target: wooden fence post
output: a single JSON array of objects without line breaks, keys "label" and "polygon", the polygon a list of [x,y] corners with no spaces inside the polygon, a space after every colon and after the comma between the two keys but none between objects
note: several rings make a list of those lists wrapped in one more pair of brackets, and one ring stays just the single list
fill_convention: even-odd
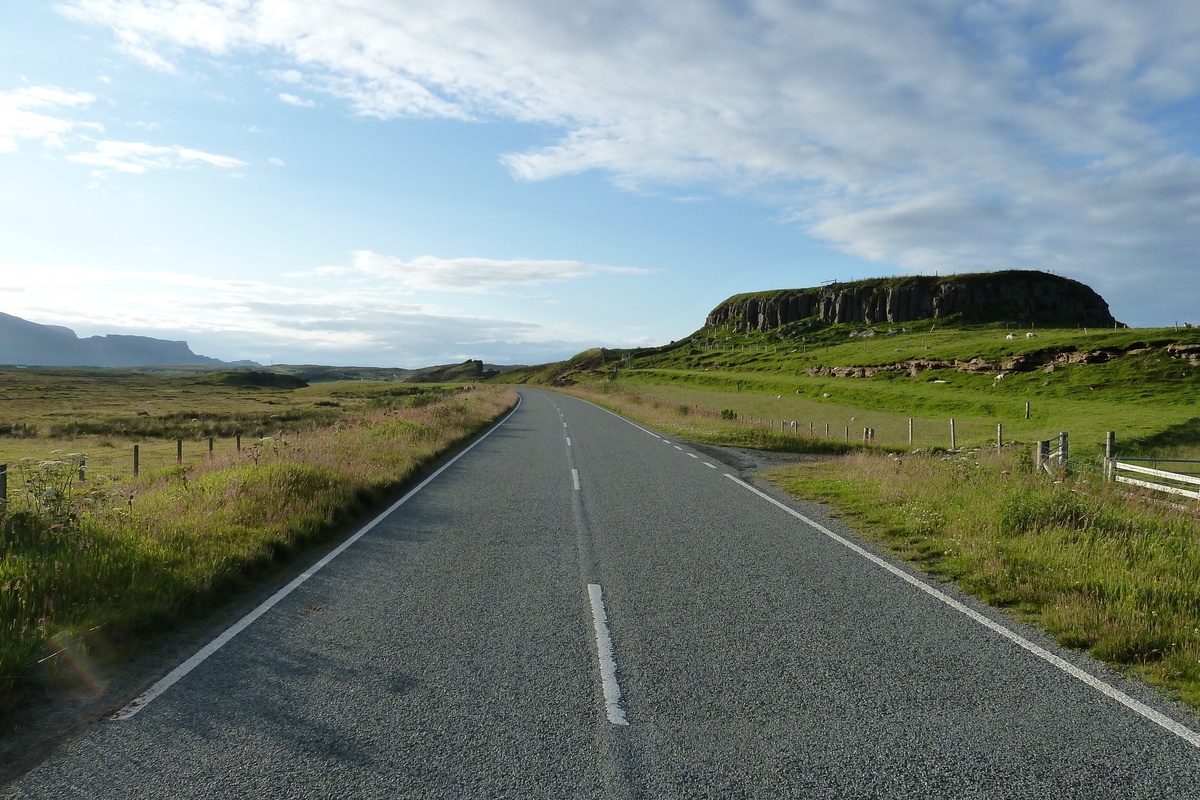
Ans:
[{"label": "wooden fence post", "polygon": [[1030,401],[1025,401],[1025,419],[1030,419],[1031,409],[1031,405]]},{"label": "wooden fence post", "polygon": [[7,502],[7,464],[0,464],[0,508],[3,508]]},{"label": "wooden fence post", "polygon": [[1107,431],[1105,439],[1105,445],[1103,465],[1103,477],[1106,482],[1113,482],[1115,478],[1115,432]]},{"label": "wooden fence post", "polygon": [[213,456],[214,448],[214,437],[209,437],[208,442],[208,449],[210,460]]},{"label": "wooden fence post", "polygon": [[1068,433],[1064,431],[1060,434],[1061,438],[1061,459],[1063,472],[1067,472],[1069,460],[1068,451]]},{"label": "wooden fence post", "polygon": [[1003,427],[1002,423],[997,423],[997,447],[998,451],[1002,449],[1003,445]]},{"label": "wooden fence post", "polygon": [[241,436],[239,432],[235,437],[236,445],[236,449],[239,453],[241,449]]},{"label": "wooden fence post", "polygon": [[950,422],[950,450],[955,452],[956,448],[956,434],[955,421],[952,417],[949,422]]},{"label": "wooden fence post", "polygon": [[139,473],[139,445],[133,445],[133,475],[136,479]]},{"label": "wooden fence post", "polygon": [[914,420],[910,417],[908,420],[908,443],[911,447],[914,442]]},{"label": "wooden fence post", "polygon": [[177,438],[177,464],[182,464],[182,438]]}]

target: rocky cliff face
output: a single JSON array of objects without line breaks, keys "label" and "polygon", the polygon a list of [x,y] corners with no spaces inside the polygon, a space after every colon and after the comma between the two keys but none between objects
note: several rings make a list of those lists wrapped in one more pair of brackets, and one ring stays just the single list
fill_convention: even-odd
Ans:
[{"label": "rocky cliff face", "polygon": [[800,320],[813,319],[825,323],[898,323],[955,316],[966,322],[1027,322],[1055,326],[1084,325],[1100,327],[1116,324],[1104,299],[1086,284],[1037,271],[1008,271],[942,277],[917,276],[829,285],[823,287],[738,295],[722,303],[710,313],[705,324],[716,327],[728,326],[738,331],[768,331]]}]

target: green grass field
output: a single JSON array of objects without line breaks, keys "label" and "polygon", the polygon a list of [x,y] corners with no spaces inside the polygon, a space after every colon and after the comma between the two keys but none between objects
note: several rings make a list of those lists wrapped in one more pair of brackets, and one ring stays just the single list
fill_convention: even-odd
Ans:
[{"label": "green grass field", "polygon": [[[1168,352],[1168,344],[1200,346],[1200,329],[1037,330],[1035,339],[997,325],[964,328],[879,326],[874,337],[850,337],[856,326],[827,326],[786,342],[773,332],[747,334],[705,329],[671,346],[639,351],[590,351],[567,363],[538,367],[526,379],[555,383],[607,381],[640,395],[711,410],[731,409],[740,416],[771,421],[796,421],[800,427],[829,432],[832,438],[861,440],[864,428],[874,428],[878,445],[909,447],[908,420],[913,418],[913,447],[950,447],[950,420],[955,419],[955,445],[970,446],[995,443],[999,424],[1004,441],[1031,442],[1069,432],[1077,459],[1098,463],[1107,431],[1115,432],[1118,455],[1200,458],[1200,353]],[[836,368],[846,371],[878,370],[870,377],[838,377],[816,373]],[[1003,361],[1017,357],[1047,364],[1019,370],[1003,368]],[[1072,355],[1095,363],[1054,363],[1054,357]],[[905,368],[878,371],[881,366],[898,364]],[[1077,354],[1098,354],[1087,360]]]}]

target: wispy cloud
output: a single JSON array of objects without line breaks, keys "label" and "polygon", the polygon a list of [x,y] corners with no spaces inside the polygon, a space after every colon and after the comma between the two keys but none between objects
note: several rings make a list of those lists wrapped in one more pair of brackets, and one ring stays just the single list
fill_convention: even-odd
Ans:
[{"label": "wispy cloud", "polygon": [[315,101],[308,99],[303,99],[295,95],[288,93],[279,93],[278,98],[284,103],[300,107],[313,107],[316,105]]},{"label": "wispy cloud", "polygon": [[601,343],[595,332],[569,324],[548,325],[494,315],[466,312],[415,299],[387,275],[359,269],[371,281],[329,280],[329,273],[320,270],[267,281],[216,277],[171,271],[121,270],[38,264],[0,263],[0,274],[31,277],[0,288],[6,297],[6,312],[39,322],[73,327],[81,334],[128,333],[187,340],[195,352],[221,358],[300,363],[316,359],[321,363],[406,366],[414,367],[476,358],[504,362],[542,363]]},{"label": "wispy cloud", "polygon": [[599,265],[563,260],[500,260],[481,258],[446,258],[423,256],[407,260],[363,250],[354,252],[352,266],[325,268],[326,273],[358,273],[384,279],[391,285],[405,292],[440,291],[444,292],[489,293],[505,287],[527,286],[576,280],[599,273],[647,274],[648,270]]},{"label": "wispy cloud", "polygon": [[245,162],[228,156],[218,155],[176,145],[170,146],[158,146],[145,143],[114,141],[97,141],[90,152],[77,153],[66,156],[67,160],[96,167],[95,173],[119,172],[133,174],[141,174],[154,169],[178,169],[204,165],[226,169],[245,166]]},{"label": "wispy cloud", "polygon": [[[65,13],[112,28],[119,48],[146,62],[189,47],[215,56],[268,51],[284,61],[290,83],[345,100],[356,113],[381,117],[423,116],[544,123],[561,132],[555,142],[502,157],[516,179],[535,181],[598,169],[626,188],[703,188],[767,199],[810,233],[849,253],[911,271],[1046,266],[1116,287],[1138,269],[1171,278],[1182,255],[1200,251],[1200,134],[1200,18],[1190,0],[1131,5],[1123,0],[982,3],[957,0],[917,3],[697,2],[682,15],[676,3],[638,1],[575,4],[569,9],[537,0],[491,4],[457,0],[388,0],[219,3],[185,0],[148,4],[133,0],[67,0]],[[416,267],[410,271],[435,285],[450,286],[471,267]]]},{"label": "wispy cloud", "polygon": [[35,140],[48,147],[60,148],[64,146],[64,136],[79,128],[102,130],[99,124],[76,121],[50,112],[65,108],[85,108],[96,99],[91,93],[67,91],[53,86],[38,86],[0,92],[0,153],[13,153],[19,149],[19,139]]},{"label": "wispy cloud", "polygon": [[[246,166],[242,160],[178,145],[155,145],[147,143],[92,139],[91,134],[104,131],[104,126],[98,123],[74,119],[62,115],[63,109],[85,109],[97,100],[92,93],[67,90],[52,86],[35,86],[0,92],[0,154],[18,152],[22,139],[36,141],[43,146],[59,150],[74,150],[63,157],[68,161],[94,167],[93,174],[102,175],[111,172],[139,174],[155,169],[176,169],[204,165],[225,169]],[[159,127],[156,122],[133,122],[131,126],[154,130]]]}]

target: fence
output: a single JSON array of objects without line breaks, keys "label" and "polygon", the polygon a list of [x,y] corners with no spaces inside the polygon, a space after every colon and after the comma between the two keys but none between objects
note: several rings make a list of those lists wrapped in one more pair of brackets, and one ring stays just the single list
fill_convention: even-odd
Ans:
[{"label": "fence", "polygon": [[905,417],[884,412],[872,413],[867,411],[862,419],[851,418],[848,425],[844,417],[836,422],[764,417],[720,412],[713,409],[666,400],[654,400],[666,407],[687,408],[687,414],[725,420],[738,424],[763,428],[778,433],[842,441],[945,448],[953,451],[964,445],[995,444],[998,448],[1004,445],[1004,425],[975,421]]},{"label": "fence", "polygon": [[[1139,458],[1130,458],[1118,459],[1107,456],[1104,460],[1104,472],[1107,480],[1200,500],[1200,475],[1156,469],[1160,461],[1179,464],[1200,464],[1200,461]],[[1142,464],[1154,464],[1154,467],[1142,466]]]},{"label": "fence", "polygon": [[1034,451],[1034,463],[1036,469],[1045,471],[1052,476],[1061,473],[1066,473],[1070,469],[1069,448],[1069,432],[1061,432],[1058,436],[1048,440],[1037,441]]},{"label": "fence", "polygon": [[[932,420],[909,417],[906,421],[906,429],[889,420],[873,421],[871,425],[836,426],[829,422],[819,423],[790,420],[779,420],[779,431],[808,437],[841,438],[846,441],[876,442],[878,431],[875,425],[885,425],[885,440],[897,444],[906,442],[908,446],[923,445],[945,446],[952,451],[959,449],[959,439],[964,423],[955,419]],[[971,442],[978,442],[985,437],[990,438],[991,423],[970,422],[966,424]],[[1004,441],[1003,425],[998,423],[995,427],[995,443],[997,448],[1003,447]],[[766,427],[775,431],[775,420],[766,420]]]},{"label": "fence", "polygon": [[[82,484],[90,481],[135,479],[144,473],[159,472],[174,466],[189,465],[224,454],[243,451],[243,443],[241,434],[225,439],[214,437],[196,440],[148,440],[130,446],[95,449],[83,459],[71,459],[79,462],[78,482]],[[4,508],[11,498],[25,491],[22,468],[15,463],[0,465],[0,509]],[[50,454],[47,459],[38,459],[39,462],[59,458]]]}]

